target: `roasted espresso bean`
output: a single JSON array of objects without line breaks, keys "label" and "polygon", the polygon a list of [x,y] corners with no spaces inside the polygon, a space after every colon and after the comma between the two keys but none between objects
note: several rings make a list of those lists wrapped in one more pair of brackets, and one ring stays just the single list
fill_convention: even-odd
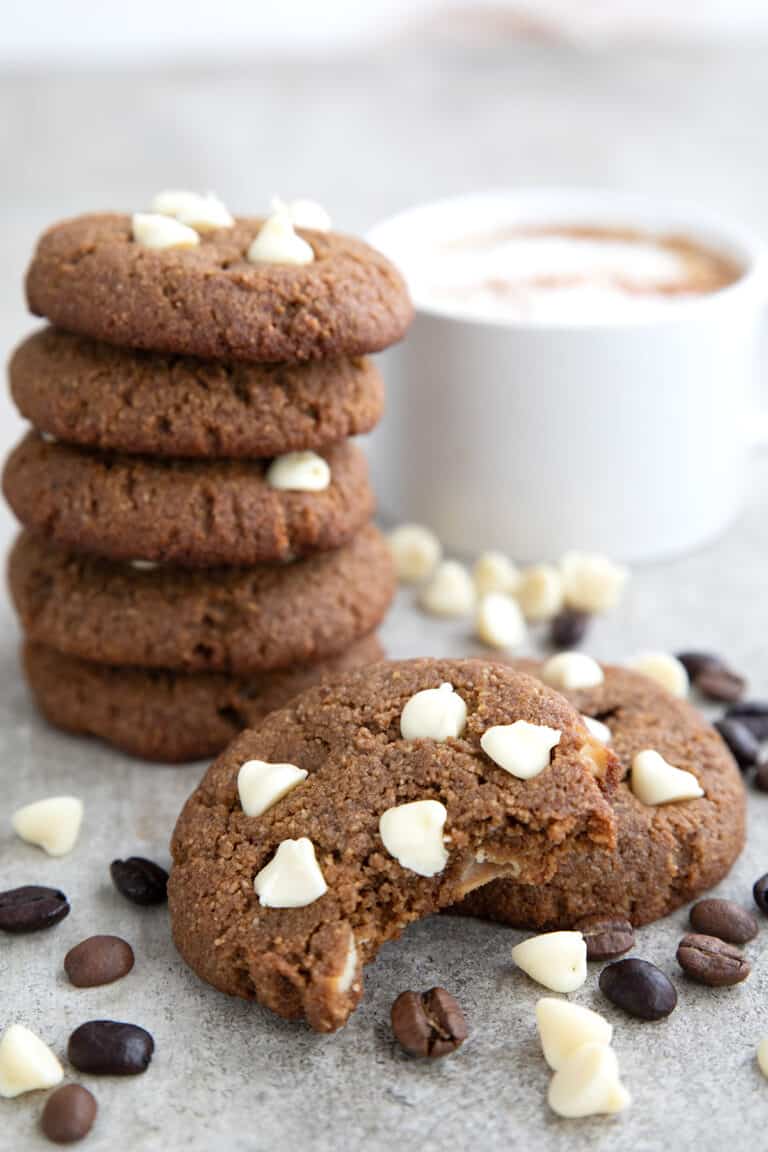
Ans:
[{"label": "roasted espresso bean", "polygon": [[760,744],[751,731],[740,720],[724,718],[715,722],[714,726],[721,735],[739,766],[743,769],[753,766],[760,757]]},{"label": "roasted espresso bean", "polygon": [[402,992],[394,1002],[391,1012],[392,1029],[397,1039],[406,1052],[415,1056],[440,1057],[455,1051],[467,1037],[468,1031],[461,1008],[453,996],[442,988],[433,988],[421,994],[411,991]]},{"label": "roasted espresso bean", "polygon": [[45,1105],[41,1118],[41,1127],[43,1132],[50,1141],[61,1144],[73,1143],[84,1138],[93,1126],[97,1112],[97,1103],[93,1095],[86,1088],[76,1084],[68,1084],[59,1088],[50,1095]]},{"label": "roasted espresso bean", "polygon": [[677,658],[684,666],[692,681],[696,681],[699,676],[706,672],[715,672],[728,671],[727,666],[721,657],[713,653],[694,651],[677,653]]},{"label": "roasted espresso bean", "polygon": [[702,695],[711,700],[727,703],[738,701],[743,695],[747,686],[745,679],[732,671],[725,669],[720,671],[712,670],[702,672],[695,680],[695,687]]},{"label": "roasted espresso bean", "polygon": [[81,1072],[97,1074],[132,1075],[144,1072],[150,1063],[154,1049],[154,1041],[150,1033],[137,1025],[107,1020],[95,1020],[83,1024],[71,1034],[68,1045],[68,1057],[71,1064]]},{"label": "roasted espresso bean", "polygon": [[550,630],[550,646],[561,650],[575,648],[584,640],[590,625],[592,617],[589,613],[566,609],[555,616],[552,622]]},{"label": "roasted espresso bean", "polygon": [[731,900],[716,898],[707,898],[696,903],[692,908],[690,914],[690,923],[697,933],[715,937],[733,944],[743,944],[753,939],[758,933],[758,922],[751,912]]},{"label": "roasted espresso bean", "polygon": [[650,962],[636,958],[629,958],[607,965],[600,974],[599,987],[606,997],[629,1014],[645,1020],[657,1020],[669,1015],[675,1008],[677,1001],[677,993],[672,983],[662,971]]},{"label": "roasted espresso bean", "polygon": [[610,959],[623,954],[634,946],[634,931],[630,922],[622,918],[605,917],[596,915],[580,919],[573,928],[581,932],[587,945],[587,960]]},{"label": "roasted espresso bean", "polygon": [[752,700],[734,704],[725,712],[725,718],[737,720],[748,728],[759,742],[768,740],[768,701]]},{"label": "roasted espresso bean", "polygon": [[48,928],[63,920],[69,914],[70,906],[64,892],[47,887],[28,885],[0,893],[0,930],[16,934],[29,933]]},{"label": "roasted espresso bean", "polygon": [[753,886],[753,896],[756,903],[763,913],[768,914],[768,872],[757,880]]},{"label": "roasted espresso bean", "polygon": [[690,978],[700,983],[715,987],[731,986],[744,980],[749,976],[751,969],[750,965],[737,946],[716,937],[699,934],[688,934],[681,940],[677,950],[677,961]]},{"label": "roasted espresso bean", "polygon": [[64,961],[64,967],[72,984],[78,987],[93,987],[111,983],[128,974],[134,966],[134,954],[130,945],[120,937],[109,935],[97,935],[84,940],[68,952]]},{"label": "roasted espresso bean", "polygon": [[114,860],[110,868],[112,879],[117,889],[128,899],[137,904],[145,906],[160,904],[166,901],[168,874],[162,867],[147,859],[139,857],[130,857],[125,860]]}]

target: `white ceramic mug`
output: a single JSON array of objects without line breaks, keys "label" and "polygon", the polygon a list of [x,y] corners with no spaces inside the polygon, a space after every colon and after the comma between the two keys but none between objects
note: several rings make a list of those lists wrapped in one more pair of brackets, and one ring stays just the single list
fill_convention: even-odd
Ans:
[{"label": "white ceramic mug", "polygon": [[722,290],[678,301],[647,314],[587,323],[495,321],[464,317],[415,298],[416,318],[406,341],[381,358],[388,389],[388,413],[372,442],[372,468],[382,511],[389,520],[422,522],[435,530],[448,550],[463,555],[497,547],[522,562],[556,558],[570,548],[599,551],[629,562],[690,551],[718,534],[742,506],[750,447],[758,421],[755,382],[756,339],[767,288],[762,245],[744,230],[689,207],[664,206],[608,192],[534,191],[458,198],[414,208],[377,225],[369,241],[400,263],[410,236],[460,234],[501,223],[592,224],[680,234],[735,259],[744,274]]}]

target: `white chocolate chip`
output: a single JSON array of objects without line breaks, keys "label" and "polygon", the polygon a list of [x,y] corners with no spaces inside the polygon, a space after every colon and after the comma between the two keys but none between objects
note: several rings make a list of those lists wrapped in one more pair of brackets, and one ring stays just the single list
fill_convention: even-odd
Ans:
[{"label": "white chocolate chip", "polygon": [[457,738],[461,736],[466,726],[467,710],[464,700],[456,693],[450,683],[445,683],[436,689],[426,689],[416,693],[408,700],[403,708],[400,721],[401,736],[406,740],[429,739],[442,742],[450,738]]},{"label": "white chocolate chip", "polygon": [[628,664],[629,668],[646,676],[659,684],[675,697],[684,698],[688,696],[690,687],[689,677],[685,666],[673,655],[662,652],[646,652],[637,656]]},{"label": "white chocolate chip", "polygon": [[140,559],[134,559],[129,561],[130,566],[137,571],[151,571],[156,570],[160,565],[156,562]]},{"label": "white chocolate chip", "polygon": [[489,551],[481,554],[478,558],[473,569],[473,578],[477,595],[481,596],[491,593],[504,593],[510,595],[515,593],[520,582],[520,573],[517,567],[502,553],[495,551]]},{"label": "white chocolate chip", "polygon": [[71,851],[77,839],[83,816],[83,805],[81,799],[71,796],[60,796],[47,798],[27,805],[17,810],[12,816],[12,826],[19,837],[27,842],[43,848],[50,856],[63,856]]},{"label": "white chocolate chip", "polygon": [[307,777],[307,771],[287,763],[269,763],[258,760],[249,760],[242,765],[238,773],[237,784],[239,797],[242,809],[247,816],[259,816],[274,805]]},{"label": "white chocolate chip", "polygon": [[440,801],[426,800],[408,803],[387,809],[380,817],[379,830],[385,848],[404,868],[426,877],[430,877],[444,870],[449,855],[444,845],[443,830],[447,816],[447,809]]},{"label": "white chocolate chip", "polygon": [[594,614],[606,612],[617,605],[629,574],[626,568],[615,563],[603,555],[572,551],[565,554],[560,561],[565,605],[575,610]]},{"label": "white chocolate chip", "polygon": [[551,657],[543,666],[540,674],[545,683],[559,690],[572,690],[597,686],[605,681],[602,668],[591,656],[575,651],[565,651]]},{"label": "white chocolate chip", "polygon": [[536,1003],[536,1017],[539,1035],[545,1060],[552,1070],[557,1071],[570,1054],[584,1044],[592,1042],[610,1044],[613,1030],[611,1024],[600,1014],[584,1006],[552,997],[543,997]]},{"label": "white chocolate chip", "polygon": [[298,228],[323,232],[331,231],[332,223],[329,214],[319,203],[310,199],[299,198],[289,202],[282,201],[279,197],[275,196],[271,202],[271,209],[273,213],[286,213],[294,226]]},{"label": "white chocolate chip", "polygon": [[63,1069],[53,1052],[37,1035],[23,1025],[13,1024],[6,1029],[0,1040],[0,1097],[12,1098],[27,1092],[52,1087],[60,1083],[63,1078]]},{"label": "white chocolate chip", "polygon": [[498,648],[513,649],[524,643],[526,636],[526,627],[524,618],[517,601],[502,593],[492,592],[482,596],[477,609],[475,621],[477,635],[487,645]]},{"label": "white chocolate chip", "polygon": [[612,733],[610,728],[602,722],[589,716],[583,715],[582,719],[590,734],[600,742],[607,745],[611,743],[612,739]]},{"label": "white chocolate chip", "polygon": [[515,595],[526,618],[535,621],[550,619],[561,610],[563,603],[562,579],[559,570],[551,565],[541,564],[523,569],[515,591]]},{"label": "white chocolate chip", "polygon": [[222,201],[211,192],[204,195],[188,191],[170,190],[159,194],[154,198],[151,208],[153,213],[172,217],[194,229],[199,233],[225,228],[231,228],[234,224],[234,219]]},{"label": "white chocolate chip", "polygon": [[635,796],[645,805],[654,806],[681,800],[703,797],[705,794],[694,775],[688,771],[676,768],[667,762],[657,751],[648,749],[639,752],[633,757],[631,777],[631,788]]},{"label": "white chocolate chip", "polygon": [[350,934],[348,949],[343,968],[339,974],[336,985],[336,989],[339,994],[344,995],[351,989],[355,981],[358,965],[358,957],[354,935]]},{"label": "white chocolate chip", "polygon": [[497,765],[519,779],[530,779],[541,773],[549,764],[552,749],[558,745],[562,731],[543,725],[539,725],[520,720],[511,724],[493,726],[484,732],[480,741],[482,749]]},{"label": "white chocolate chip", "polygon": [[321,491],[327,489],[331,482],[331,470],[326,460],[321,456],[311,451],[286,453],[274,459],[266,472],[266,481],[268,486],[274,489],[296,491]]},{"label": "white chocolate chip", "polygon": [[759,1067],[764,1076],[768,1079],[768,1035],[759,1044],[757,1050],[757,1059]]},{"label": "white chocolate chip", "polygon": [[135,213],[132,218],[132,233],[134,241],[143,247],[150,249],[192,248],[199,244],[199,235],[194,229],[169,216],[153,213]]},{"label": "white chocolate chip", "polygon": [[442,558],[442,548],[438,538],[428,529],[418,524],[403,524],[394,530],[388,538],[398,578],[402,583],[415,583],[428,578],[434,571]]},{"label": "white chocolate chip", "polygon": [[251,263],[271,263],[289,265],[305,265],[314,262],[314,252],[310,244],[296,234],[289,215],[281,211],[268,217],[248,249],[247,258]]},{"label": "white chocolate chip", "polygon": [[602,1114],[613,1114],[624,1110],[631,1102],[631,1097],[620,1080],[618,1062],[614,1052],[606,1043],[588,1043],[576,1049],[565,1061],[551,1079],[548,1094],[549,1105],[556,1114],[565,1118],[576,1118]]},{"label": "white chocolate chip", "polygon": [[327,885],[317,861],[312,841],[306,837],[283,840],[272,859],[254,878],[254,888],[262,906],[278,908],[295,908],[308,906],[327,892]]},{"label": "white chocolate chip", "polygon": [[517,945],[512,951],[512,959],[530,978],[553,991],[561,993],[573,992],[584,984],[587,974],[587,947],[581,932],[575,931],[558,931],[534,936]]},{"label": "white chocolate chip", "polygon": [[474,585],[467,569],[460,563],[451,560],[440,563],[429,582],[423,589],[420,596],[420,604],[430,614],[449,617],[460,617],[469,615],[473,609],[475,601]]}]

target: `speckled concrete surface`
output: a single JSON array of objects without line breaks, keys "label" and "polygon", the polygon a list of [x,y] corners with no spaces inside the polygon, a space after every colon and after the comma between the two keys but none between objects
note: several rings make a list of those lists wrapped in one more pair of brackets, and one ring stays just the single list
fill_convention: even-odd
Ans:
[{"label": "speckled concrete surface", "polygon": [[[615,1046],[634,1104],[618,1118],[563,1122],[550,1114],[545,1103],[548,1075],[535,1035],[532,1009],[541,991],[511,965],[510,950],[521,934],[501,927],[443,917],[412,927],[398,944],[388,945],[365,977],[366,997],[345,1030],[330,1038],[312,1035],[301,1025],[278,1021],[259,1007],[228,999],[203,985],[183,967],[170,942],[165,909],[138,909],[124,901],[109,884],[108,864],[116,854],[142,853],[166,862],[168,838],[178,809],[200,774],[201,766],[166,768],[134,763],[106,749],[50,731],[35,716],[15,664],[15,627],[6,604],[0,616],[0,724],[4,782],[0,834],[0,874],[3,888],[27,882],[61,885],[71,898],[72,915],[46,935],[0,938],[0,1022],[26,1022],[64,1056],[68,1034],[82,1021],[102,1017],[130,1020],[151,1029],[158,1048],[148,1073],[132,1080],[81,1078],[99,1097],[100,1115],[85,1147],[95,1152],[182,1152],[250,1152],[290,1146],[320,1152],[461,1148],[561,1150],[612,1149],[648,1152],[672,1147],[701,1150],[756,1147],[768,1121],[768,1085],[756,1069],[755,1046],[768,1029],[768,922],[748,950],[754,969],[747,983],[717,992],[689,984],[678,970],[673,955],[687,918],[684,911],[639,932],[635,954],[651,959],[671,975],[680,991],[680,1006],[668,1020],[650,1025],[633,1021],[608,1006],[597,989],[598,964],[574,999],[605,1011],[615,1026]],[[751,509],[719,545],[686,560],[637,571],[622,610],[597,624],[590,649],[598,656],[618,659],[646,647],[712,646],[749,673],[755,692],[768,692],[768,601],[764,594],[768,531],[768,459],[756,462]],[[388,1008],[399,990],[442,984],[459,996],[471,1026],[471,1037],[459,1053],[432,1066],[401,1055],[388,1030]],[[57,862],[13,837],[8,816],[21,803],[65,790],[82,795],[87,809],[82,837],[73,855]],[[122,982],[100,989],[76,990],[63,978],[62,960],[69,947],[93,932],[114,932],[131,941],[136,953],[136,969]],[[384,632],[391,655],[469,653],[474,648],[465,627],[427,619],[415,613],[405,591]],[[750,903],[751,882],[768,868],[768,797],[751,792],[749,846],[720,893]],[[36,1130],[44,1093],[0,1102],[0,1147],[17,1150],[50,1147]]]}]

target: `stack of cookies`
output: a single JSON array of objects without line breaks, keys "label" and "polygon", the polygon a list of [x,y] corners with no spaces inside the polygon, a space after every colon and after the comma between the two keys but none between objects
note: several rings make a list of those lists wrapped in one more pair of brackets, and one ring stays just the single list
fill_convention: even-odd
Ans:
[{"label": "stack of cookies", "polygon": [[27,276],[28,306],[51,323],[15,350],[9,378],[15,403],[34,427],[6,461],[4,494],[24,527],[10,557],[10,589],[25,632],[24,664],[37,704],[52,723],[69,730],[90,733],[144,758],[174,761],[211,756],[237,733],[321,677],[368,663],[382,654],[374,633],[392,600],[393,576],[388,546],[370,521],[374,507],[364,456],[348,438],[372,429],[382,411],[382,386],[368,355],[403,337],[412,309],[401,277],[383,257],[359,240],[332,233],[316,204],[280,205],[268,219],[233,219],[219,199],[166,192],[147,214],[86,216],[58,224],[42,237]]}]

